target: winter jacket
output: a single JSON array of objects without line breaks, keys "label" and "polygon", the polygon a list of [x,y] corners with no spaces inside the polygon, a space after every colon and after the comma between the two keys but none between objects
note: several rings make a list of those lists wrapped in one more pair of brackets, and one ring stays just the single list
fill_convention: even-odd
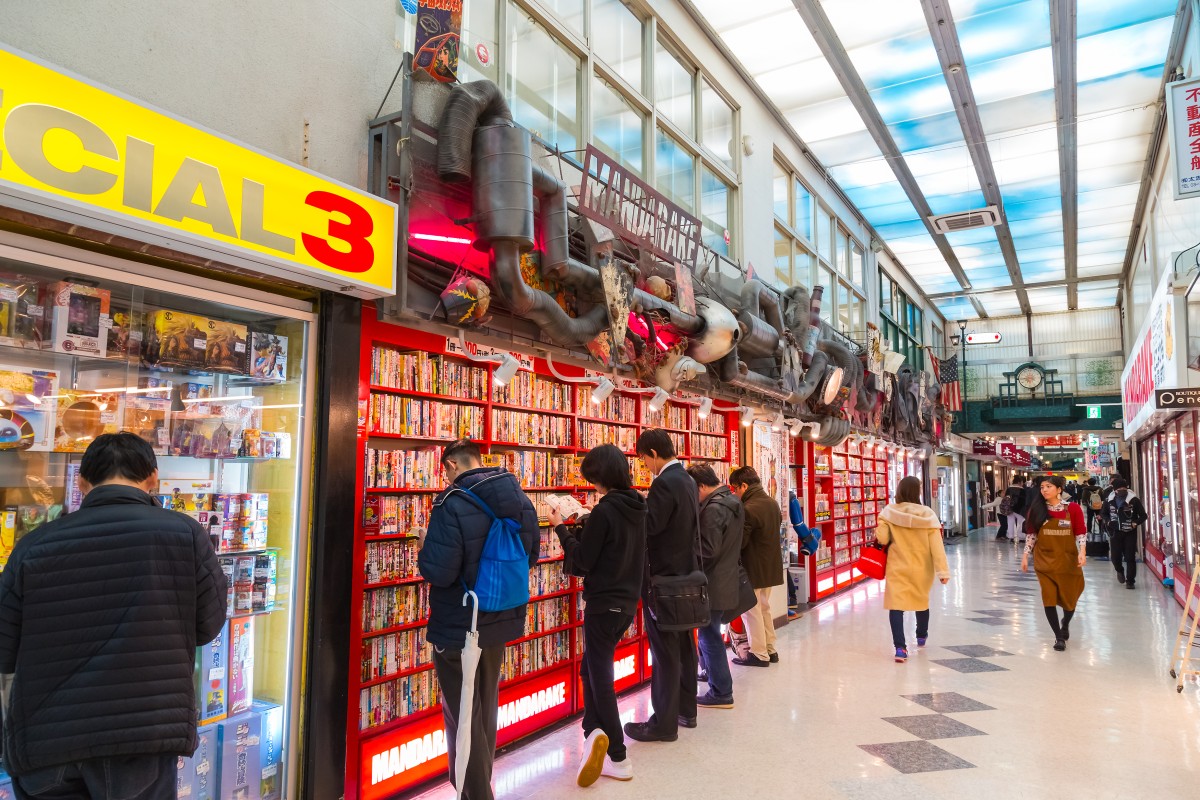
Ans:
[{"label": "winter jacket", "polygon": [[1012,485],[1007,488],[1004,495],[1010,498],[1011,514],[1024,516],[1028,506],[1028,500],[1026,492],[1026,487],[1019,485]]},{"label": "winter jacket", "polygon": [[744,509],[740,500],[725,486],[719,486],[700,506],[700,552],[702,567],[707,577],[710,606],[713,610],[721,611],[735,609],[738,601],[739,565],[741,545],[744,529]]},{"label": "winter jacket", "polygon": [[783,584],[783,567],[781,537],[782,515],[778,503],[766,493],[760,483],[747,488],[741,499],[745,512],[741,553],[741,561],[746,570],[752,587],[756,589],[772,587]]},{"label": "winter jacket", "polygon": [[639,493],[631,489],[610,491],[602,497],[580,526],[569,528],[564,525],[557,526],[557,533],[564,550],[564,569],[570,574],[583,577],[583,597],[587,612],[602,612],[617,609],[631,615],[635,614],[642,585],[646,546],[646,503]]},{"label": "winter jacket", "polygon": [[643,599],[649,598],[650,577],[655,576],[685,575],[699,568],[697,545],[699,517],[697,488],[694,481],[681,464],[673,463],[663,469],[654,479],[647,494],[647,560],[643,583]]},{"label": "winter jacket", "polygon": [[[537,513],[513,475],[504,469],[480,467],[463,473],[435,500],[423,546],[418,557],[419,572],[430,585],[429,607],[430,611],[426,635],[429,642],[443,648],[462,649],[471,623],[472,607],[462,603],[466,588],[474,586],[483,549],[491,524],[488,514],[460,490],[469,489],[486,503],[496,517],[516,519],[520,524],[522,542],[527,552],[530,569],[536,564],[541,550]],[[500,612],[478,612],[479,646],[484,647],[503,645],[524,635],[526,604]]]},{"label": "winter jacket", "polygon": [[196,747],[197,702],[193,679],[196,647],[217,637],[226,621],[226,582],[205,529],[186,515],[159,507],[151,496],[133,486],[99,485],[87,494],[78,511],[43,525],[19,541],[0,577],[0,673],[13,674],[10,699],[4,721],[4,756],[12,775],[88,759],[150,755],[191,755]]},{"label": "winter jacket", "polygon": [[1148,518],[1144,505],[1140,499],[1132,490],[1124,489],[1111,492],[1100,513],[1106,527],[1105,532],[1112,533],[1111,526],[1114,521],[1114,516],[1123,503],[1128,503],[1132,509],[1132,521],[1135,528],[1145,523]]},{"label": "winter jacket", "polygon": [[934,511],[925,505],[914,503],[899,503],[886,506],[879,516],[875,539],[882,544],[889,546],[885,585],[885,606],[888,610],[917,611],[927,610],[934,577],[949,578],[950,574],[941,534],[941,524]]}]

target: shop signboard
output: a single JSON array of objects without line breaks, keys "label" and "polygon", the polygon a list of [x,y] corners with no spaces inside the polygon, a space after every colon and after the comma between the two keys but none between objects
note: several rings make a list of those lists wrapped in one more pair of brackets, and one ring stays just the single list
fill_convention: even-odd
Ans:
[{"label": "shop signboard", "polygon": [[1182,389],[1156,389],[1155,394],[1155,400],[1158,410],[1200,408],[1200,388],[1186,388]]},{"label": "shop signboard", "polygon": [[236,266],[258,274],[363,297],[377,297],[395,294],[397,205],[231,140],[14,51],[0,48],[0,202],[35,214],[159,245]]},{"label": "shop signboard", "polygon": [[1175,199],[1191,198],[1200,195],[1200,77],[1168,84],[1166,88],[1168,127],[1170,138],[1170,150],[1175,169],[1174,194]]},{"label": "shop signboard", "polygon": [[1185,330],[1186,314],[1184,299],[1170,293],[1170,279],[1164,278],[1160,282],[1126,364],[1121,380],[1124,430],[1126,439],[1135,437],[1159,409],[1155,390],[1188,388],[1190,379],[1186,365]]},{"label": "shop signboard", "polygon": [[982,455],[993,456],[997,455],[996,443],[990,441],[979,439],[975,439],[972,443],[972,451],[974,455]]}]

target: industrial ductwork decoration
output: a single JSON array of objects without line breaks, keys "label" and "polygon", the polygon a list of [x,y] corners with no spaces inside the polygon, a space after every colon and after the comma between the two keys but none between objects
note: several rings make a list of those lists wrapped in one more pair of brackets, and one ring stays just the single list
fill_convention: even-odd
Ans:
[{"label": "industrial ductwork decoration", "polygon": [[[920,380],[908,370],[879,378],[865,369],[866,355],[820,320],[821,287],[777,289],[753,278],[733,288],[728,281],[696,281],[694,306],[680,307],[669,266],[645,253],[637,264],[614,252],[615,234],[592,219],[578,219],[576,231],[587,250],[586,262],[571,257],[571,216],[566,187],[554,174],[535,163],[530,132],[515,124],[499,88],[489,81],[455,85],[445,104],[438,127],[437,173],[443,183],[470,183],[474,247],[489,253],[493,315],[498,301],[515,317],[533,321],[545,339],[564,348],[585,349],[607,361],[603,368],[622,370],[673,393],[682,389],[740,399],[748,395],[801,421],[819,423],[819,444],[839,444],[855,429],[927,443],[932,435],[932,408],[923,408]],[[550,293],[531,286],[522,273],[522,255],[535,250],[540,254],[540,276],[573,296],[566,308]]]}]

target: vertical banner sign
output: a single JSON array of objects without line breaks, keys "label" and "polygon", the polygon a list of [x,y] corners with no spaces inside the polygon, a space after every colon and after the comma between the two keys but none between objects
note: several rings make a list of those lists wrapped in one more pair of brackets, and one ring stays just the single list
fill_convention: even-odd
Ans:
[{"label": "vertical banner sign", "polygon": [[446,83],[455,82],[457,75],[461,37],[463,0],[420,0],[417,18],[414,67],[426,72],[436,80]]},{"label": "vertical banner sign", "polygon": [[1168,123],[1171,139],[1171,154],[1175,167],[1174,195],[1176,199],[1192,198],[1200,195],[1200,78],[1170,83],[1166,88]]},{"label": "vertical banner sign", "polygon": [[878,327],[868,321],[867,326],[867,368],[869,372],[875,375],[878,381],[882,381],[883,375],[883,363],[884,359],[882,347],[881,333]]}]

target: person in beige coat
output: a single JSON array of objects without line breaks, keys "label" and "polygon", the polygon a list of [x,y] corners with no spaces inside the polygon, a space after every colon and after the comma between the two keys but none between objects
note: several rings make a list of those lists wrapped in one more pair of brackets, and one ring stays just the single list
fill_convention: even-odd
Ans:
[{"label": "person in beige coat", "polygon": [[897,663],[907,661],[908,653],[904,632],[903,617],[905,611],[916,611],[918,648],[925,646],[928,637],[929,613],[929,597],[935,576],[945,585],[949,580],[950,574],[941,534],[941,523],[933,510],[921,503],[921,480],[909,475],[901,480],[896,489],[896,502],[887,506],[879,515],[876,539],[880,544],[889,547],[888,552],[884,600],[889,613]]}]

